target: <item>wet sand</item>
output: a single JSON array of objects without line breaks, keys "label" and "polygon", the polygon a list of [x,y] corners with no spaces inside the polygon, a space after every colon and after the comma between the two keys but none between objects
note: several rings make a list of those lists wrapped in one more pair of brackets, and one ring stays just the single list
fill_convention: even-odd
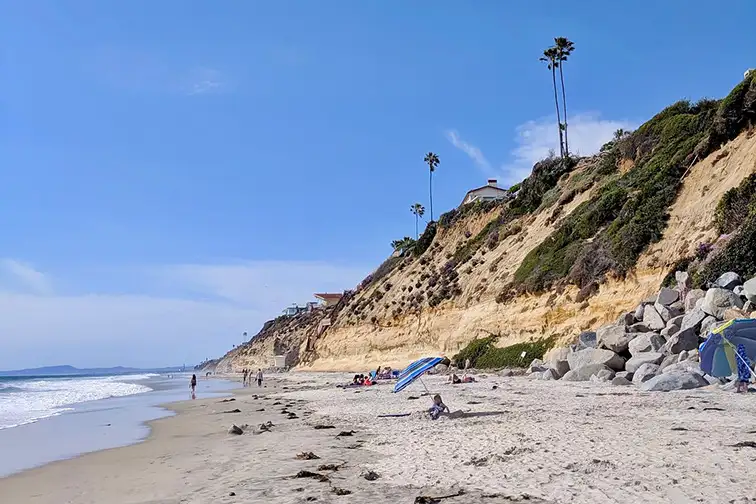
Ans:
[{"label": "wet sand", "polygon": [[[150,504],[263,502],[270,503],[332,502],[336,503],[415,502],[418,497],[465,494],[440,500],[441,504],[525,502],[536,503],[621,503],[756,502],[756,493],[749,475],[756,469],[756,448],[735,443],[756,441],[756,403],[754,394],[740,395],[712,389],[664,393],[639,393],[632,388],[609,385],[534,381],[527,378],[481,377],[479,383],[451,386],[441,376],[424,379],[431,391],[440,393],[455,414],[431,422],[422,412],[431,403],[420,383],[393,395],[390,385],[340,390],[334,385],[349,378],[345,375],[296,373],[271,377],[263,390],[252,387],[235,392],[235,401],[223,403],[217,398],[171,404],[177,415],[152,422],[152,435],[141,444],[89,454],[0,479],[0,501],[17,503],[99,503]],[[256,426],[271,421],[270,432],[253,433],[251,429],[239,436],[227,433],[231,424]],[[322,480],[294,477],[304,469],[325,476]],[[319,459],[299,460],[296,454],[312,451]],[[383,414],[411,413],[406,417],[378,418]],[[374,471],[379,478],[366,480],[367,471]],[[242,413],[223,413],[238,408]],[[333,429],[314,429],[329,424]],[[350,437],[337,434],[354,431]]]}]

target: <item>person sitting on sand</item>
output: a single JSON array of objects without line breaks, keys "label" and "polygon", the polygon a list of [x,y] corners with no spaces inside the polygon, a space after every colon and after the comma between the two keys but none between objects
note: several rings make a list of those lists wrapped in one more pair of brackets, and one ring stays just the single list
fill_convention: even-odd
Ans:
[{"label": "person sitting on sand", "polygon": [[449,379],[449,382],[453,384],[457,384],[462,383],[462,381],[456,374],[452,374]]},{"label": "person sitting on sand", "polygon": [[433,406],[429,410],[430,417],[434,420],[438,418],[442,413],[450,411],[448,407],[444,404],[439,394],[436,394],[433,398]]},{"label": "person sitting on sand", "polygon": [[353,379],[352,385],[360,385],[360,378],[358,374],[356,374]]}]

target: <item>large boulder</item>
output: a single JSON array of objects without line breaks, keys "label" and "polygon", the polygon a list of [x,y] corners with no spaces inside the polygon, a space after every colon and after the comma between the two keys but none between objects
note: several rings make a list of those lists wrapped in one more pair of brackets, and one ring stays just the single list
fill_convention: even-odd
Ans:
[{"label": "large boulder", "polygon": [[677,289],[682,292],[692,287],[692,280],[688,272],[682,271],[675,271],[675,277],[677,285]]},{"label": "large boulder", "polygon": [[639,335],[629,343],[628,348],[631,355],[634,356],[641,353],[653,351],[659,351],[664,345],[666,341],[663,337],[655,333],[644,333]]},{"label": "large boulder", "polygon": [[664,354],[657,352],[644,352],[633,356],[633,357],[626,362],[625,367],[626,371],[634,373],[644,364],[652,364],[657,365],[661,363],[664,358]]},{"label": "large boulder", "polygon": [[542,372],[534,374],[538,379],[543,380],[559,380],[560,376],[555,369],[549,368]]},{"label": "large boulder", "polygon": [[577,346],[579,350],[590,348],[596,348],[597,344],[597,336],[596,332],[592,331],[583,331],[578,337],[578,341]]},{"label": "large boulder", "polygon": [[623,313],[618,319],[616,323],[616,325],[621,326],[628,326],[634,324],[636,321],[634,314],[635,313]]},{"label": "large boulder", "polygon": [[645,363],[640,366],[633,374],[632,382],[637,385],[639,385],[649,380],[657,375],[660,371],[660,366],[655,364],[649,363]]},{"label": "large boulder", "polygon": [[664,359],[659,366],[660,371],[664,369],[673,364],[677,363],[679,358],[678,355],[667,355]]},{"label": "large boulder", "polygon": [[684,304],[684,308],[686,312],[689,312],[695,308],[699,300],[703,299],[705,296],[705,292],[700,289],[693,289],[688,292],[685,297]]},{"label": "large boulder", "polygon": [[713,316],[720,320],[722,319],[725,311],[730,308],[743,308],[743,301],[730,290],[719,288],[712,288],[707,291],[703,302],[700,308],[707,314]]},{"label": "large boulder", "polygon": [[669,328],[674,326],[675,327],[679,330],[682,325],[682,322],[685,316],[685,315],[681,314],[681,315],[672,318],[667,322],[667,326],[665,327]]},{"label": "large boulder", "polygon": [[640,384],[640,389],[646,391],[662,391],[685,390],[697,388],[710,384],[700,375],[696,373],[683,371],[676,371],[659,375],[652,378],[645,382]]},{"label": "large boulder", "polygon": [[699,329],[701,324],[707,315],[701,308],[695,308],[690,311],[683,317],[682,322],[680,326],[680,330],[692,329],[696,331]]},{"label": "large boulder", "polygon": [[548,367],[556,372],[559,378],[566,374],[570,369],[568,358],[570,354],[569,348],[562,347],[549,350],[545,355],[544,358],[545,363]]},{"label": "large boulder", "polygon": [[597,347],[604,348],[610,350],[616,353],[620,353],[626,351],[628,347],[628,344],[637,334],[626,332],[626,327],[622,326],[610,325],[609,326],[605,326],[597,330]]},{"label": "large boulder", "polygon": [[[735,320],[736,319],[749,318],[749,313],[745,312],[746,311],[742,309],[732,308],[725,311],[722,317],[723,321]],[[710,331],[716,327],[709,327]]]},{"label": "large boulder", "polygon": [[663,329],[666,325],[666,323],[658,312],[653,305],[648,304],[644,308],[643,322],[652,330],[657,331]]},{"label": "large boulder", "polygon": [[594,364],[605,366],[615,370],[623,370],[625,362],[623,358],[610,350],[589,348],[569,353],[568,360],[570,366],[570,370],[575,370],[579,368]]},{"label": "large boulder", "polygon": [[671,319],[683,314],[684,312],[682,308],[676,304],[678,303],[673,303],[667,306],[656,303],[654,306],[655,310],[657,311],[664,321],[666,325]]},{"label": "large boulder", "polygon": [[645,307],[646,306],[642,303],[636,307],[634,314],[634,316],[636,320],[642,320]]},{"label": "large boulder", "polygon": [[665,352],[669,354],[678,354],[683,351],[697,349],[699,339],[695,330],[689,327],[688,329],[682,330],[671,336],[669,340],[666,343],[664,347]]},{"label": "large boulder", "polygon": [[719,277],[715,282],[715,286],[723,289],[732,290],[736,287],[742,284],[742,280],[740,276],[736,273],[732,272],[726,272]]},{"label": "large boulder", "polygon": [[611,381],[615,375],[615,371],[608,369],[603,369],[595,373],[590,376],[590,381],[593,382],[599,383]]},{"label": "large boulder", "polygon": [[746,281],[743,285],[743,290],[744,290],[743,294],[746,298],[746,299],[752,303],[756,303],[756,276]]},{"label": "large boulder", "polygon": [[708,315],[702,322],[700,328],[698,332],[702,337],[708,337],[709,332],[714,328],[720,323],[714,316]]},{"label": "large boulder", "polygon": [[651,330],[646,324],[642,322],[638,322],[629,326],[628,325],[627,332],[634,333],[643,333],[650,332]]},{"label": "large boulder", "polygon": [[655,304],[663,306],[668,306],[677,301],[678,301],[680,293],[674,289],[663,287],[659,292],[656,299]]},{"label": "large boulder", "polygon": [[612,380],[612,385],[619,386],[623,386],[632,385],[632,382],[625,377],[623,376],[615,376]]},{"label": "large boulder", "polygon": [[750,314],[750,318],[754,318],[754,312],[756,312],[756,303],[750,301],[746,301],[743,308],[743,312],[746,313]]},{"label": "large boulder", "polygon": [[534,359],[526,370],[526,374],[541,373],[547,370],[549,368],[545,364],[541,359]]},{"label": "large boulder", "polygon": [[615,377],[621,377],[626,378],[626,379],[631,381],[633,377],[633,373],[628,371],[619,371],[615,373]]},{"label": "large boulder", "polygon": [[598,375],[599,373],[609,371],[609,372],[614,372],[602,364],[595,364],[589,364],[572,369],[562,377],[562,381],[589,381],[593,375]]},{"label": "large boulder", "polygon": [[682,371],[687,372],[695,373],[703,376],[705,374],[700,367],[700,363],[688,360],[684,360],[682,361],[668,366],[661,371],[662,374],[678,372]]}]

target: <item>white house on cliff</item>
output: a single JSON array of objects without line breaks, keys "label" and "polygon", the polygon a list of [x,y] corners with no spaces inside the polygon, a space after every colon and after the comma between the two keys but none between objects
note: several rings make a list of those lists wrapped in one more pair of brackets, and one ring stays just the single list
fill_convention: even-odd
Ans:
[{"label": "white house on cliff", "polygon": [[499,188],[496,179],[489,179],[486,185],[471,190],[466,193],[461,205],[463,205],[477,201],[491,201],[505,198],[508,195],[509,191],[505,189]]}]

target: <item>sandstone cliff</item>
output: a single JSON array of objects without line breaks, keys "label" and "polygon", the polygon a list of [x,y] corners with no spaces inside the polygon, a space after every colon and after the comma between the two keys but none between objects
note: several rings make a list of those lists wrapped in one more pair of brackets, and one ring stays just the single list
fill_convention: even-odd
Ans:
[{"label": "sandstone cliff", "polygon": [[[510,198],[494,203],[472,204],[449,212],[430,225],[413,250],[389,258],[335,307],[269,322],[257,336],[221,359],[217,368],[222,371],[270,365],[273,354],[288,354],[288,363],[312,370],[362,370],[381,365],[401,366],[418,357],[430,354],[453,354],[476,337],[497,334],[499,346],[547,337],[569,344],[580,332],[612,321],[658,289],[668,274],[695,255],[702,244],[714,244],[723,233],[715,218],[723,196],[756,171],[756,137],[752,128],[756,113],[756,78],[748,77],[723,100],[703,100],[695,104],[680,102],[662,111],[636,131],[607,144],[597,156],[571,160],[549,159],[537,164],[529,178],[511,192]],[[756,264],[742,264],[741,275],[756,275]],[[713,266],[699,280],[718,273]]]}]

